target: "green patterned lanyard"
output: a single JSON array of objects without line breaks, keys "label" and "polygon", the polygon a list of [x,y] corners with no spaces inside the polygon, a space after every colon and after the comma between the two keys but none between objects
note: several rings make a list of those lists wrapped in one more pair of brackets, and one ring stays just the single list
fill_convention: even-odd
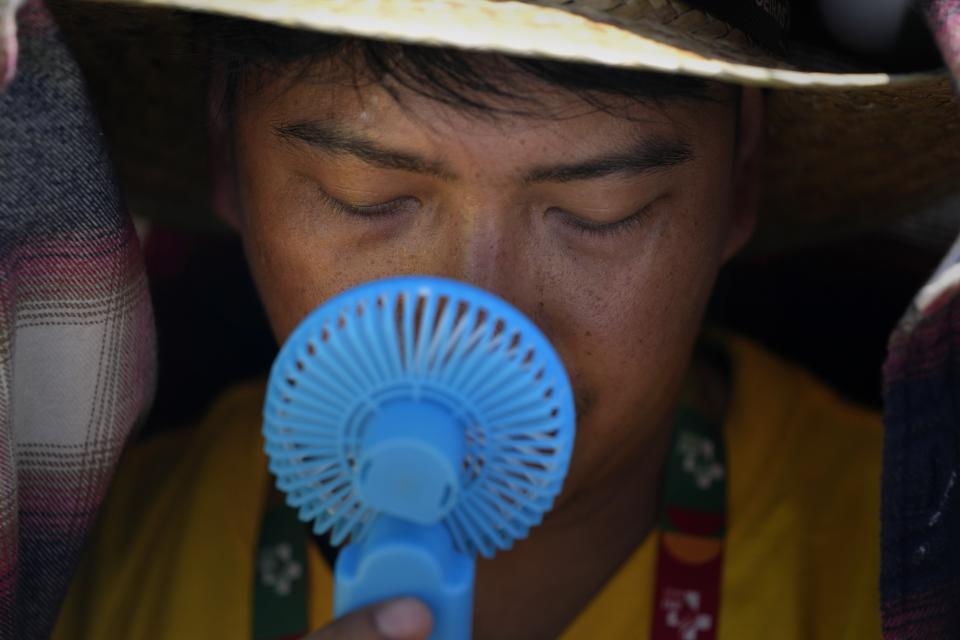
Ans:
[{"label": "green patterned lanyard", "polygon": [[[716,636],[722,574],[723,542],[726,525],[726,459],[720,424],[706,418],[701,412],[682,406],[678,409],[672,444],[665,464],[659,524],[660,534],[650,640],[714,640]],[[311,543],[308,528],[284,502],[281,494],[271,487],[262,519],[257,550],[253,596],[253,640],[283,640],[297,638],[309,632],[307,574],[307,547]],[[332,567],[333,552],[323,554]]]},{"label": "green patterned lanyard", "polygon": [[284,503],[282,495],[271,487],[268,493],[268,503],[262,517],[257,549],[253,595],[253,640],[282,640],[299,638],[308,632],[307,546],[310,542],[308,529],[297,517],[296,512]]}]

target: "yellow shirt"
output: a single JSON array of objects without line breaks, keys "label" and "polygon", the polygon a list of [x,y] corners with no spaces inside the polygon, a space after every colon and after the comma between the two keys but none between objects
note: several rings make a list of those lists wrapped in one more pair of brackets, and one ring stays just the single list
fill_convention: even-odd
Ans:
[{"label": "yellow shirt", "polygon": [[[779,639],[784,640],[881,638],[878,595],[881,426],[877,414],[847,404],[799,369],[787,365],[748,342],[730,338],[726,344],[733,364],[732,397],[724,427],[728,459],[728,520],[718,639],[723,640]],[[250,638],[254,564],[259,524],[269,484],[260,436],[262,385],[246,385],[231,390],[216,405],[196,431],[163,435],[129,452],[121,466],[99,524],[64,606],[53,638],[136,639]],[[657,534],[652,535],[637,549],[563,634],[565,640],[609,638],[642,639],[649,635]],[[332,575],[316,548],[310,544],[308,562],[311,625],[318,628],[331,618]]]}]

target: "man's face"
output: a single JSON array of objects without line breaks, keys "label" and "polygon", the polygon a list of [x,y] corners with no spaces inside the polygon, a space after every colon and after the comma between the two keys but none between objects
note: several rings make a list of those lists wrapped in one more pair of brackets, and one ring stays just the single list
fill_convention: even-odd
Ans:
[{"label": "man's face", "polygon": [[611,112],[599,111],[571,94],[530,81],[529,94],[538,100],[537,115],[481,117],[400,89],[400,104],[378,83],[316,82],[280,79],[238,97],[233,136],[236,184],[235,222],[242,235],[252,272],[277,339],[282,342],[310,310],[337,293],[370,279],[399,274],[440,275],[472,283],[504,298],[532,318],[557,348],[573,381],[579,417],[575,451],[565,491],[568,496],[622,472],[667,424],[718,268],[748,238],[753,218],[750,161],[736,140],[734,100],[669,100],[659,104],[622,104]]}]

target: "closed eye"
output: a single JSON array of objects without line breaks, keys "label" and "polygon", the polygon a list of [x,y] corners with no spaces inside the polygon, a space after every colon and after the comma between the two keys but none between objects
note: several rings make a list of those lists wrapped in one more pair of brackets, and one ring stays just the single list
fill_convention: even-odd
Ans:
[{"label": "closed eye", "polygon": [[419,201],[415,198],[405,196],[381,203],[369,204],[356,204],[344,202],[331,196],[322,190],[318,190],[322,201],[330,208],[336,212],[343,215],[369,219],[389,216],[406,212],[412,207],[419,206]]},{"label": "closed eye", "polygon": [[576,232],[595,237],[607,237],[626,232],[642,222],[658,200],[649,203],[629,216],[613,222],[605,223],[597,223],[571,213],[561,209],[552,209],[551,211],[558,215],[563,222]]}]

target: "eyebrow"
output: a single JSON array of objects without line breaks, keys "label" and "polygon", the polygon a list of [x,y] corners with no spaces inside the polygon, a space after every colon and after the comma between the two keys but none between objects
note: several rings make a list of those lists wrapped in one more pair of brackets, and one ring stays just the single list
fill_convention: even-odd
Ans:
[{"label": "eyebrow", "polygon": [[[616,175],[634,176],[668,169],[688,162],[695,157],[690,144],[681,139],[673,139],[662,136],[644,136],[634,141],[625,149],[577,162],[534,167],[525,174],[522,181],[527,184],[548,182],[560,183],[594,179]],[[456,180],[456,175],[440,162],[432,161],[410,153],[386,148],[360,134],[349,131],[335,124],[314,120],[305,120],[274,126],[274,134],[286,141],[303,143],[328,154],[352,156],[373,166],[430,175],[448,181]]]},{"label": "eyebrow", "polygon": [[559,183],[600,178],[614,175],[635,176],[668,169],[691,161],[694,157],[693,147],[684,140],[667,138],[662,136],[650,136],[637,139],[625,150],[599,156],[580,162],[547,166],[535,168],[528,172],[524,179],[526,183],[550,182]]},{"label": "eyebrow", "polygon": [[274,133],[280,138],[288,141],[304,143],[325,153],[337,155],[351,155],[371,165],[387,169],[400,170],[430,175],[449,181],[454,180],[456,176],[440,163],[427,160],[412,154],[385,148],[363,136],[346,130],[333,124],[310,120],[278,125],[274,127]]}]

